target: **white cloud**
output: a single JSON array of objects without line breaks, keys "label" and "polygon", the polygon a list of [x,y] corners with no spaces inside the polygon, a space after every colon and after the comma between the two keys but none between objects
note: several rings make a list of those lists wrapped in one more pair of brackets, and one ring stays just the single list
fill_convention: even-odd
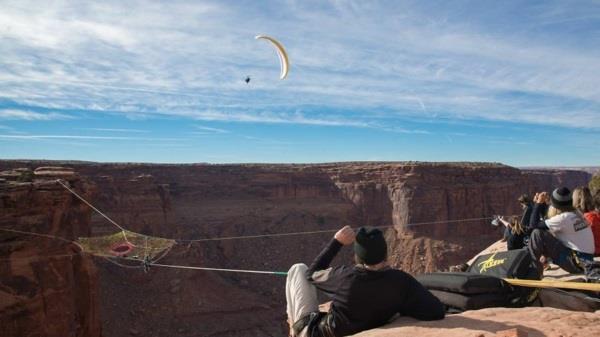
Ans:
[{"label": "white cloud", "polygon": [[108,132],[127,133],[149,133],[149,131],[147,130],[133,129],[110,128],[82,128],[82,130],[87,130],[104,132]]},{"label": "white cloud", "polygon": [[321,118],[315,118],[307,117],[301,113],[283,113],[261,112],[252,113],[240,112],[231,113],[209,110],[207,111],[192,111],[173,113],[179,116],[184,116],[198,120],[211,121],[236,122],[258,123],[277,124],[298,124],[322,126],[340,126],[363,127],[372,127],[368,123],[357,121],[327,117]]},{"label": "white cloud", "polygon": [[410,134],[431,134],[431,132],[425,130],[415,129],[407,129],[399,127],[395,127],[389,128],[382,127],[383,130],[392,132]]},{"label": "white cloud", "polygon": [[131,137],[109,136],[97,136],[75,135],[29,135],[30,134],[14,135],[0,134],[0,139],[15,140],[33,140],[38,139],[42,140],[47,139],[64,139],[87,140],[123,140],[130,141],[128,140],[139,141],[141,140],[146,141],[182,141],[185,139],[179,138],[160,138],[138,137]]},{"label": "white cloud", "polygon": [[[57,110],[78,109],[112,113],[119,112],[133,120],[149,118],[158,114],[208,121],[225,121],[367,127],[378,126],[378,119],[410,116],[521,122],[583,128],[600,128],[600,41],[592,30],[568,31],[569,23],[585,20],[598,26],[597,4],[583,3],[578,6],[558,3],[538,6],[506,2],[494,10],[480,6],[474,16],[465,4],[440,6],[423,3],[333,1],[325,2],[288,1],[285,6],[257,3],[242,7],[234,2],[127,2],[110,1],[97,4],[64,2],[48,3],[6,2],[0,15],[0,97],[25,105]],[[287,47],[292,63],[289,78],[284,81],[277,80],[279,68],[273,49],[252,39],[257,33],[269,33],[279,38]],[[354,111],[359,113],[323,114],[330,110]],[[253,78],[248,86],[242,81],[248,74]],[[544,31],[559,23],[561,30]],[[526,17],[509,18],[515,12]],[[294,114],[299,107],[304,113]]]},{"label": "white cloud", "polygon": [[9,139],[77,139],[100,140],[139,140],[139,138],[127,137],[113,137],[91,136],[67,135],[0,135],[0,138]]},{"label": "white cloud", "polygon": [[198,125],[194,125],[194,128],[201,130],[201,133],[206,134],[218,134],[229,133],[229,131],[227,130],[216,128],[209,127]]},{"label": "white cloud", "polygon": [[13,109],[8,109],[4,110],[0,110],[0,119],[11,120],[43,121],[67,119],[73,118],[70,116],[65,114],[53,112],[46,113],[42,113],[25,110]]}]

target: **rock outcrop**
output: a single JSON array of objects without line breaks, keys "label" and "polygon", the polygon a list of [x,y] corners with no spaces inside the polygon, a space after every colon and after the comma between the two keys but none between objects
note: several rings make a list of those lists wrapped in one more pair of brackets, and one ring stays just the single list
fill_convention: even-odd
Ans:
[{"label": "rock outcrop", "polygon": [[51,337],[84,336],[96,337],[101,335],[101,324],[99,316],[98,273],[90,257],[79,254],[78,248],[67,241],[28,235],[23,232],[41,233],[72,240],[90,234],[90,210],[55,182],[58,177],[67,181],[90,199],[94,187],[68,169],[49,168],[35,171],[23,169],[0,173],[4,180],[0,184],[0,229],[14,230],[14,232],[0,231],[0,328],[2,336],[44,336]]}]

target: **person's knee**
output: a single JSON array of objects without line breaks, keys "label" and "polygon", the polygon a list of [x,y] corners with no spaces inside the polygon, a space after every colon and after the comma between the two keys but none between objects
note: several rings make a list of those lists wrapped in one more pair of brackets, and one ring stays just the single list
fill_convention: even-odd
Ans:
[{"label": "person's knee", "polygon": [[288,272],[288,275],[294,275],[299,273],[304,274],[307,270],[308,268],[306,264],[302,263],[298,263],[293,265],[292,265]]},{"label": "person's knee", "polygon": [[538,242],[542,240],[545,232],[539,229],[534,229],[530,235],[530,242]]}]

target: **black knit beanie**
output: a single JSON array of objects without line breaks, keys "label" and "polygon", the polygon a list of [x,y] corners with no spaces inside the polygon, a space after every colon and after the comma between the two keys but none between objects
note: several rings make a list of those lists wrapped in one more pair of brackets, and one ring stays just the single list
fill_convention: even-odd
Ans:
[{"label": "black knit beanie", "polygon": [[374,265],[384,261],[387,256],[387,244],[381,230],[374,228],[360,227],[357,232],[354,244],[354,252],[366,265]]},{"label": "black knit beanie", "polygon": [[551,195],[551,202],[552,206],[558,209],[563,211],[572,209],[573,205],[572,196],[571,191],[565,187],[561,187],[554,190]]}]

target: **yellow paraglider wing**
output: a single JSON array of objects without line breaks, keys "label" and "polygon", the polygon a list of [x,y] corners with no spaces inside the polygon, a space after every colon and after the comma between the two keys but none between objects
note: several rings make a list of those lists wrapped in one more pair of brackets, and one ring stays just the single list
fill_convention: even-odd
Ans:
[{"label": "yellow paraglider wing", "polygon": [[285,79],[288,73],[289,69],[289,59],[287,53],[285,49],[281,43],[275,39],[269,36],[263,35],[257,35],[254,39],[264,39],[270,42],[276,49],[277,53],[279,57],[281,69],[280,79]]}]

